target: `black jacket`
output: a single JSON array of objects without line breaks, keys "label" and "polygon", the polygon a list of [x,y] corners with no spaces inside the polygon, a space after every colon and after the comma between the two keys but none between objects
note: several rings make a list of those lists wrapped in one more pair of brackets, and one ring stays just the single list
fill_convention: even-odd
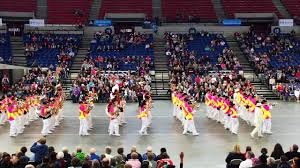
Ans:
[{"label": "black jacket", "polygon": [[244,161],[245,159],[244,154],[240,153],[241,154],[230,152],[226,158],[225,160],[227,164],[227,168],[232,168],[234,167],[230,166],[230,162],[234,159],[240,159]]},{"label": "black jacket", "polygon": [[290,160],[296,157],[300,158],[300,152],[296,152],[292,151],[294,152],[289,152],[285,153],[285,154],[289,160]]}]

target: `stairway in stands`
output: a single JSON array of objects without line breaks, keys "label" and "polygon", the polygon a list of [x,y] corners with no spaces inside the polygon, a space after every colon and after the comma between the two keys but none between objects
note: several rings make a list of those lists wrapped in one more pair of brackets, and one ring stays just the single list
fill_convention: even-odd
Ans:
[{"label": "stairway in stands", "polygon": [[155,37],[154,46],[154,59],[155,73],[152,77],[151,92],[152,90],[153,99],[158,100],[169,100],[170,98],[170,93],[168,93],[170,87],[169,86],[169,80],[170,82],[168,67],[168,58],[165,54],[165,50],[164,45],[165,44],[164,40],[157,36]]},{"label": "stairway in stands", "polygon": [[288,11],[285,7],[281,1],[282,0],[272,0],[273,3],[282,16],[287,19],[291,18],[291,16]]},{"label": "stairway in stands", "polygon": [[225,14],[223,6],[222,0],[211,0],[212,3],[214,7],[214,9],[216,13],[218,19],[224,19],[226,17]]},{"label": "stairway in stands", "polygon": [[64,91],[67,97],[67,99],[70,99],[70,90],[72,86],[72,81],[74,81],[78,75],[79,71],[80,73],[81,66],[83,61],[86,56],[88,50],[90,46],[90,44],[91,38],[88,38],[84,36],[82,40],[81,46],[79,49],[78,53],[75,57],[73,61],[73,63],[70,69],[70,75],[68,79],[63,80],[64,85],[63,86]]},{"label": "stairway in stands", "polygon": [[89,20],[94,20],[98,19],[99,15],[99,12],[101,8],[102,2],[102,0],[93,0],[89,14]]},{"label": "stairway in stands", "polygon": [[245,55],[244,55],[240,49],[237,41],[233,38],[227,38],[227,41],[230,47],[237,56],[240,63],[244,72],[244,75],[246,79],[251,81],[251,82],[255,87],[258,95],[269,100],[277,100],[280,98],[270,89],[259,79],[255,73],[254,69],[253,69]]},{"label": "stairway in stands", "polygon": [[10,40],[11,38],[12,55],[12,61],[13,65],[24,66],[28,65],[27,64],[26,58],[24,54],[24,48],[23,41],[22,37],[11,37]]}]

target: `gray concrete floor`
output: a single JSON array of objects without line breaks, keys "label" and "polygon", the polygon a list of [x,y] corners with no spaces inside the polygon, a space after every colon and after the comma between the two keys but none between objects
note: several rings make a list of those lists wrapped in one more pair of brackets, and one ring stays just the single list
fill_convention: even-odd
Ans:
[{"label": "gray concrete floor", "polygon": [[[137,104],[129,104],[126,113],[128,124],[120,129],[121,137],[111,137],[107,135],[108,120],[104,112],[105,104],[96,104],[93,113],[94,130],[90,131],[91,135],[87,137],[81,137],[77,135],[79,127],[78,112],[78,105],[67,101],[64,106],[64,112],[65,118],[61,125],[51,135],[47,136],[47,144],[54,147],[59,150],[66,145],[72,153],[76,146],[80,146],[87,152],[90,147],[95,147],[99,153],[104,153],[104,147],[108,145],[113,147],[113,152],[115,155],[117,146],[123,146],[128,154],[132,145],[137,145],[139,153],[144,153],[148,145],[152,146],[155,153],[159,153],[160,147],[166,147],[171,158],[178,164],[179,156],[178,156],[181,151],[185,152],[185,168],[208,167],[224,167],[225,163],[224,160],[228,152],[232,150],[233,145],[237,143],[241,145],[244,151],[246,145],[250,145],[256,154],[259,154],[260,148],[267,147],[270,153],[275,143],[279,142],[283,145],[284,150],[288,150],[291,145],[295,143],[299,143],[300,137],[300,129],[298,129],[300,114],[300,103],[290,103],[278,101],[278,105],[272,110],[273,114],[272,123],[273,121],[273,135],[266,136],[263,138],[250,139],[249,133],[253,129],[240,120],[240,131],[238,136],[232,135],[228,131],[224,130],[222,125],[206,118],[204,113],[206,108],[204,104],[201,105],[199,112],[195,118],[196,127],[200,134],[199,136],[195,137],[191,135],[186,136],[182,135],[181,124],[172,117],[172,105],[170,101],[155,101],[153,111],[153,123],[148,136],[141,136],[137,133],[142,123],[136,118],[137,110]],[[17,150],[24,145],[28,147],[35,141],[41,137],[40,132],[42,128],[42,120],[33,121],[30,126],[26,127],[24,133],[15,138],[8,137],[9,126],[8,123],[4,126],[0,127],[0,151],[8,151],[11,153]]]}]

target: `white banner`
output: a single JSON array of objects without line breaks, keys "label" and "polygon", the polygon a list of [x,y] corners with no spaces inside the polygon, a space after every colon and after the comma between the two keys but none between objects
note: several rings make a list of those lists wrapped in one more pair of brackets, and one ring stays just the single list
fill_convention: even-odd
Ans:
[{"label": "white banner", "polygon": [[2,26],[2,18],[0,18],[0,26]]},{"label": "white banner", "polygon": [[279,19],[279,26],[293,26],[293,19]]},{"label": "white banner", "polygon": [[41,27],[45,25],[44,23],[44,19],[30,19],[29,22],[30,26],[35,27]]}]

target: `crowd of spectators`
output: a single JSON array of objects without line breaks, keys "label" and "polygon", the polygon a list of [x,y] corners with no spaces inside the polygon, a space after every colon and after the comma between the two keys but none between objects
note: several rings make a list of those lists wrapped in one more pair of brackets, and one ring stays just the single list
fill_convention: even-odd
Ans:
[{"label": "crowd of spectators", "polygon": [[13,84],[10,84],[10,82],[7,76],[2,77],[2,86],[5,85],[5,89],[2,90],[4,95],[11,96],[19,98],[25,98],[26,96],[33,95],[43,95],[47,98],[51,98],[52,97],[56,94],[58,86],[61,86],[61,83],[59,69],[56,70],[58,71],[52,71],[49,69],[46,71],[42,71],[42,69],[38,67],[39,68],[33,68],[17,82]]},{"label": "crowd of spectators", "polygon": [[81,35],[63,34],[56,34],[50,33],[40,34],[33,32],[28,32],[23,37],[25,48],[25,56],[27,57],[28,65],[39,65],[49,67],[49,66],[54,68],[58,66],[67,71],[66,73],[67,75],[74,56],[76,55],[80,46],[81,40]]},{"label": "crowd of spectators", "polygon": [[153,36],[150,34],[141,33],[121,32],[117,34],[113,33],[107,30],[107,31],[95,33],[94,37],[91,41],[91,45],[89,53],[90,58],[94,59],[96,66],[104,70],[135,70],[139,68],[149,69],[153,69],[154,66],[153,61],[153,50],[152,46],[153,40]]},{"label": "crowd of spectators", "polygon": [[241,67],[239,62],[237,58],[231,49],[229,49],[225,39],[221,34],[212,34],[208,32],[202,31],[200,33],[192,34],[177,34],[165,32],[164,37],[166,41],[166,55],[169,56],[169,66],[171,71],[175,73],[179,72],[180,73],[184,72],[189,73],[198,73],[201,75],[207,74],[208,71],[215,70],[217,71],[222,70],[239,70]]},{"label": "crowd of spectators", "polygon": [[[136,146],[132,146],[131,151],[126,155],[123,147],[116,148],[117,154],[113,156],[113,148],[109,146],[105,147],[103,154],[99,154],[95,148],[91,148],[89,152],[85,152],[81,147],[77,147],[75,151],[71,153],[65,146],[62,150],[57,150],[52,146],[48,146],[45,138],[41,138],[31,146],[29,150],[30,150],[33,156],[29,156],[26,147],[21,147],[20,150],[15,153],[10,154],[6,152],[0,153],[0,168],[69,168],[67,167],[76,168],[174,168],[175,166],[173,162],[169,156],[166,148],[161,148],[159,154],[155,154],[151,146],[148,146],[145,152],[140,154],[137,150]],[[180,155],[180,167],[183,168],[183,161],[184,155],[182,152]]]},{"label": "crowd of spectators", "polygon": [[242,152],[239,145],[235,145],[233,151],[229,153],[225,160],[227,165],[226,167],[229,168],[299,168],[300,166],[300,152],[298,152],[298,146],[294,144],[288,151],[284,152],[283,148],[282,148],[281,144],[277,143],[274,147],[273,152],[269,153],[268,149],[264,148],[261,149],[261,154],[255,155],[252,150],[250,146],[247,146],[245,152]]},{"label": "crowd of spectators", "polygon": [[240,45],[243,52],[248,58],[250,62],[255,69],[256,73],[260,74],[264,74],[264,78],[268,81],[270,79],[275,80],[276,83],[287,83],[291,78],[299,82],[300,76],[300,63],[299,59],[300,53],[300,45],[299,41],[296,37],[294,32],[288,33],[289,34],[273,33],[268,34],[262,33],[256,33],[252,28],[248,32],[240,34],[241,33],[235,33],[235,36]]},{"label": "crowd of spectators", "polygon": [[111,90],[112,92],[112,87],[118,84],[122,94],[123,95],[119,95],[123,97],[128,101],[133,101],[131,102],[137,101],[138,97],[145,91],[149,92],[151,89],[151,78],[148,72],[140,68],[139,71],[133,72],[130,71],[122,73],[106,71],[101,71],[101,69],[95,66],[94,62],[90,59],[86,58],[83,63],[79,74],[76,80],[75,80],[71,89],[71,93],[73,102],[77,102],[80,101],[90,94],[93,93],[98,96],[96,101],[101,102],[107,102],[110,96]]},{"label": "crowd of spectators", "polygon": [[195,98],[196,101],[204,102],[205,95],[208,91],[212,91],[222,96],[232,97],[236,89],[237,90],[242,91],[245,95],[249,95],[256,96],[256,90],[249,80],[247,80],[243,77],[244,76],[234,72],[222,73],[215,72],[217,73],[212,73],[207,75],[191,74],[184,74],[186,73],[178,74],[172,74],[171,79],[171,83],[172,87],[176,87],[176,89],[182,91]]}]

